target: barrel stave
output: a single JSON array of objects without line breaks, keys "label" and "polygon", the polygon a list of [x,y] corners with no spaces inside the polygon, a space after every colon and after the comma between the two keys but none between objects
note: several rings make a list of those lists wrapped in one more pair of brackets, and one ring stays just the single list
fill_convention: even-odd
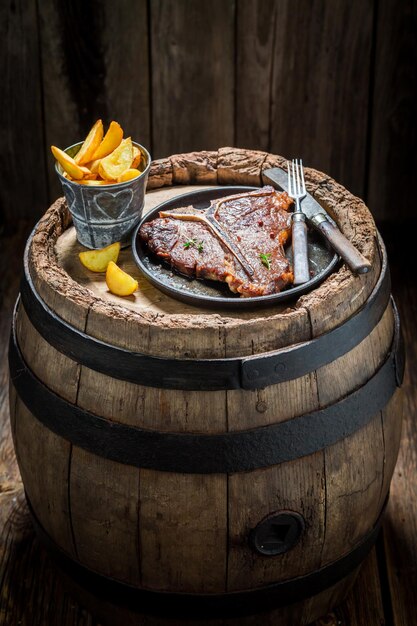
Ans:
[{"label": "barrel stave", "polygon": [[68,503],[70,511],[71,523],[77,559],[92,570],[101,572],[105,575],[139,587],[141,583],[139,521],[140,469],[119,463],[91,454],[73,445],[68,478],[69,482]]},{"label": "barrel stave", "polygon": [[71,524],[70,505],[68,497],[68,483],[70,467],[71,444],[45,427],[34,417],[21,400],[17,398],[14,410],[14,419],[13,438],[19,467],[26,493],[35,510],[38,517],[50,537],[67,553],[76,559],[77,557],[72,534]]},{"label": "barrel stave", "polygon": [[142,469],[140,491],[140,532],[142,583],[146,588],[171,590],[196,593],[221,593],[226,591],[226,584],[228,533],[227,504],[227,476],[222,474],[181,474]]},{"label": "barrel stave", "polygon": [[[325,529],[325,471],[323,450],[314,454],[289,462],[270,467],[229,476],[229,530],[230,540],[228,574],[228,591],[235,591],[267,584],[302,575],[319,568],[321,551]],[[298,543],[288,552],[273,557],[263,556],[254,552],[249,543],[249,533],[260,521],[271,513],[283,511],[294,511],[302,515],[305,521],[305,529]]]},{"label": "barrel stave", "polygon": [[325,565],[348,553],[372,528],[380,512],[383,477],[384,448],[382,427],[380,414],[376,414],[368,424],[348,437],[325,449],[324,453],[325,457],[326,527],[321,556],[321,565]]},{"label": "barrel stave", "polygon": [[54,348],[42,337],[34,327],[26,311],[23,306],[19,306],[17,317],[16,331],[19,347],[26,363],[32,372],[50,389],[73,404],[77,404],[78,389],[82,366]]}]

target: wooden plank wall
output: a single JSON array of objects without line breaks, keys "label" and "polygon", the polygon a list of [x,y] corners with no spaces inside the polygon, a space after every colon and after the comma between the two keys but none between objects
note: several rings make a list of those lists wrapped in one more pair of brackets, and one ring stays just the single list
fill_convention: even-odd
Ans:
[{"label": "wooden plank wall", "polygon": [[13,224],[19,216],[36,219],[60,192],[49,150],[51,142],[63,147],[81,139],[96,118],[117,119],[129,134],[149,147],[155,158],[179,152],[231,145],[260,149],[289,156],[302,155],[306,164],[327,172],[367,200],[378,221],[388,220],[393,216],[411,217],[413,210],[407,196],[417,164],[415,107],[417,86],[416,26],[417,0],[261,0],[71,0],[4,0],[0,6],[0,68],[2,79],[0,150],[0,224]]}]

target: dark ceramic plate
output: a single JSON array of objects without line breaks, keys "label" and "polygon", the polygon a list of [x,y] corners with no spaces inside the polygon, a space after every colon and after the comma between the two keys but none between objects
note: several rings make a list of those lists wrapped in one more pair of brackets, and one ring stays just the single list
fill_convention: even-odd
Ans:
[{"label": "dark ceramic plate", "polygon": [[[310,269],[314,272],[311,280],[305,284],[294,287],[290,287],[276,294],[250,298],[242,298],[233,294],[224,283],[206,280],[192,279],[175,272],[149,251],[145,243],[139,238],[139,231],[142,224],[155,219],[160,211],[165,211],[192,205],[198,209],[207,208],[212,200],[238,193],[253,190],[257,187],[239,186],[222,186],[197,191],[181,195],[164,202],[147,213],[135,229],[132,240],[132,248],[135,262],[151,283],[166,294],[189,304],[200,306],[219,308],[250,309],[279,303],[299,296],[311,290],[324,280],[335,268],[339,260],[339,256],[329,249],[326,241],[313,230],[309,231],[309,251]],[[287,258],[291,261],[291,244],[286,249]]]}]

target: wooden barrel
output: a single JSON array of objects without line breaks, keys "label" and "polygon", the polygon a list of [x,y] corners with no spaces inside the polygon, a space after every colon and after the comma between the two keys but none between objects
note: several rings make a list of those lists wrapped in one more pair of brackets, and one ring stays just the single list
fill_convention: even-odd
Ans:
[{"label": "wooden barrel", "polygon": [[[109,294],[102,275],[91,274],[78,262],[79,249],[64,200],[55,201],[35,228],[27,245],[21,295],[17,303],[10,345],[11,416],[16,452],[28,500],[40,536],[86,591],[99,597],[105,623],[123,623],[110,617],[109,602],[130,611],[126,624],[165,624],[164,618],[196,620],[210,617],[213,624],[258,624],[261,611],[263,624],[308,624],[343,599],[360,563],[376,539],[398,451],[401,426],[401,397],[397,391],[402,379],[403,359],[398,316],[392,299],[385,250],[366,205],[333,180],[315,170],[306,170],[307,187],[372,264],[370,273],[356,277],[342,264],[318,289],[284,306],[248,311],[207,310],[175,301],[150,285],[134,266],[130,249],[122,250],[120,265],[139,279],[140,290],[126,300]],[[183,185],[244,184],[261,185],[263,170],[284,164],[279,156],[226,148],[219,151],[178,155],[152,164],[145,211],[170,196],[191,190]]]}]

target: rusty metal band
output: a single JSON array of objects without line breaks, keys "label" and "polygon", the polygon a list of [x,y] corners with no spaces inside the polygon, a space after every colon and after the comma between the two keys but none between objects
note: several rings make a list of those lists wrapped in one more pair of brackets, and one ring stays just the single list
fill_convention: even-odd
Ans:
[{"label": "rusty metal band", "polygon": [[28,247],[25,253],[25,270],[21,285],[21,300],[31,323],[44,339],[57,350],[71,359],[93,370],[118,379],[146,386],[186,390],[200,390],[257,389],[298,378],[337,359],[351,350],[367,337],[380,320],[389,302],[391,283],[385,248],[380,238],[379,243],[382,260],[381,273],[373,290],[363,307],[354,315],[336,328],[314,339],[274,351],[247,357],[216,359],[170,359],[134,352],[103,342],[72,326],[55,313],[39,296],[31,278],[28,263]]},{"label": "rusty metal band", "polygon": [[264,613],[314,596],[334,585],[356,570],[376,542],[388,500],[388,495],[379,516],[372,529],[353,550],[341,558],[325,566],[306,575],[251,590],[208,594],[177,593],[137,588],[98,573],[75,561],[65,553],[60,548],[44,529],[37,518],[29,499],[26,495],[37,535],[60,569],[82,588],[102,600],[136,613],[179,619],[197,619],[236,618]]},{"label": "rusty metal band", "polygon": [[328,407],[278,423],[243,431],[208,435],[204,434],[161,432],[131,426],[101,417],[67,401],[53,392],[38,379],[26,364],[17,342],[14,322],[9,348],[10,375],[18,395],[31,413],[47,428],[77,446],[102,457],[132,466],[179,473],[230,473],[247,471],[297,459],[325,448],[348,436],[368,423],[388,402],[402,380],[404,369],[404,350],[398,314],[393,301],[395,324],[394,336],[390,352],[382,365],[363,386]]}]

